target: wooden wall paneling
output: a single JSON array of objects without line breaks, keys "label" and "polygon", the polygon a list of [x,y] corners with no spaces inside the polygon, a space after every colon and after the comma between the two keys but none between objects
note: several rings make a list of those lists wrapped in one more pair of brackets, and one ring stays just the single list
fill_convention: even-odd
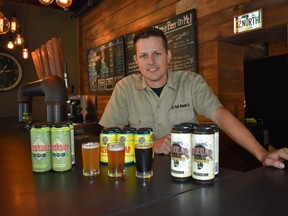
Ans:
[{"label": "wooden wall paneling", "polygon": [[173,5],[169,5],[165,7],[158,11],[156,11],[146,16],[139,19],[132,23],[128,23],[125,27],[126,28],[121,28],[119,31],[121,35],[125,35],[128,33],[134,32],[140,29],[147,28],[145,27],[151,26],[159,22],[160,21],[161,22],[166,20],[176,15],[175,12],[175,6]]},{"label": "wooden wall paneling", "polygon": [[[288,20],[288,3],[286,3],[287,5],[282,7],[270,9],[271,8],[267,8],[267,10],[265,10],[265,14],[264,18],[263,23],[265,23],[265,28],[272,28],[276,26],[279,26],[284,25],[282,26],[287,26]],[[279,16],[279,20],[278,18]]]},{"label": "wooden wall paneling", "polygon": [[201,44],[198,45],[198,72],[203,76],[207,83],[216,95],[218,95],[218,81],[217,64],[218,66],[217,59],[217,43],[216,41],[212,41],[212,42]]},{"label": "wooden wall paneling", "polygon": [[[288,16],[283,15],[288,13],[288,4],[281,0],[277,0],[269,5],[266,1],[253,1],[247,5],[245,5],[242,3],[238,5],[232,5],[229,7],[224,8],[220,11],[215,11],[205,16],[199,16],[198,10],[199,11],[201,10],[197,8],[198,34],[198,42],[203,43],[207,41],[217,40],[221,38],[226,38],[234,36],[233,29],[233,17],[238,14],[238,15],[258,9],[263,8],[263,21],[265,29],[274,27],[279,26],[287,25],[288,21]],[[250,33],[244,33],[248,36]],[[283,16],[280,17],[281,13]],[[277,19],[274,18],[277,17]]]},{"label": "wooden wall paneling", "polygon": [[110,95],[100,95],[102,96],[97,96],[97,111],[98,119],[100,120],[104,112],[106,106],[110,98]]},{"label": "wooden wall paneling", "polygon": [[224,107],[227,109],[237,118],[243,123],[244,123],[245,116],[244,103],[244,99],[243,95],[221,95],[220,94],[219,99]]},{"label": "wooden wall paneling", "polygon": [[288,39],[284,40],[273,40],[269,41],[269,56],[274,56],[279,55],[288,54]]},{"label": "wooden wall paneling", "polygon": [[252,1],[250,0],[238,0],[230,1],[226,0],[224,1],[220,1],[214,0],[216,1],[206,0],[199,1],[195,0],[180,0],[176,5],[177,14],[182,13],[191,9],[196,8],[197,10],[197,18],[198,18],[212,14],[214,14],[214,16],[218,16],[216,15],[222,12],[219,12],[228,8],[236,6],[236,9],[239,5],[248,3]]},{"label": "wooden wall paneling", "polygon": [[[82,26],[82,30],[84,31],[88,31],[92,28],[97,24],[102,22],[109,16],[133,3],[138,0],[118,0],[116,3],[115,0],[107,0],[100,2],[100,3],[96,8],[92,10],[88,13],[84,15],[79,17],[80,25]],[[113,7],[110,6],[113,5]]]},{"label": "wooden wall paneling", "polygon": [[[125,31],[125,26],[130,23],[136,23],[138,19],[139,19],[157,11],[160,14],[159,10],[162,8],[172,4],[175,8],[174,3],[176,0],[159,1],[156,8],[155,6],[155,2],[153,1],[138,0],[130,4],[123,8],[119,8],[118,12],[117,10],[118,7],[113,8],[113,11],[106,11],[106,15],[105,19],[100,22],[94,23],[94,25],[90,27],[85,35],[87,36],[82,39],[85,41],[85,44],[90,44],[90,46],[97,46],[103,44],[120,36],[119,28]],[[98,12],[98,9],[93,12]],[[145,6],[143,9],[143,4]],[[124,33],[129,33],[128,31]],[[129,16],[126,15],[129,14]]]},{"label": "wooden wall paneling", "polygon": [[[124,26],[128,23],[138,22],[137,21],[137,19],[141,18],[157,11],[159,14],[161,10],[161,9],[169,5],[173,5],[175,8],[174,3],[178,1],[176,0],[165,0],[159,1],[157,2],[157,6],[155,7],[155,1],[139,0],[124,8],[120,11],[114,14],[106,19],[104,25],[109,26],[113,25],[112,24],[116,27],[120,28]],[[124,21],[123,17],[127,18]],[[110,31],[114,29],[109,29]],[[129,16],[126,15],[129,14]],[[109,35],[109,30],[108,33]]]},{"label": "wooden wall paneling", "polygon": [[218,63],[219,85],[219,98],[225,107],[229,110],[239,119],[244,123],[244,98],[245,100],[244,91],[244,48],[240,46],[219,42],[218,45]]},{"label": "wooden wall paneling", "polygon": [[233,19],[235,12],[235,11],[234,7],[230,7],[217,12],[217,14],[213,13],[202,17],[197,18],[198,26],[198,41],[200,44],[209,41],[214,41],[219,39],[220,38],[224,38],[229,36],[234,35],[233,30]]},{"label": "wooden wall paneling", "polygon": [[218,58],[219,88],[219,92],[221,92],[221,95],[242,95],[244,92],[244,60],[243,62],[244,56],[244,51],[243,47],[225,43],[219,41],[218,46]]}]

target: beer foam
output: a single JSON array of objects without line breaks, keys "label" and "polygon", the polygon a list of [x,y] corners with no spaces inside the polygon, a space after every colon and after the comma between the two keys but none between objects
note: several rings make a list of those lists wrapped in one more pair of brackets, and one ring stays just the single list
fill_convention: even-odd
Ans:
[{"label": "beer foam", "polygon": [[141,149],[147,149],[152,148],[152,145],[144,144],[139,144],[134,146],[136,147],[134,148]]},{"label": "beer foam", "polygon": [[108,146],[108,150],[111,151],[120,151],[124,149],[125,149],[125,145],[121,145],[115,144],[116,145],[112,145]]},{"label": "beer foam", "polygon": [[82,148],[88,149],[97,148],[99,145],[99,143],[95,142],[87,142],[89,143],[84,143],[82,144]]}]

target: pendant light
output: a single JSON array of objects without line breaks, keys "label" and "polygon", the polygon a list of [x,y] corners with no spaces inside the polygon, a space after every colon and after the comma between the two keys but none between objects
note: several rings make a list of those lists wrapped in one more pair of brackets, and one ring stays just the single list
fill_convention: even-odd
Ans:
[{"label": "pendant light", "polygon": [[6,34],[10,29],[10,23],[8,19],[3,15],[2,11],[0,11],[0,34]]},{"label": "pendant light", "polygon": [[14,43],[12,40],[11,32],[9,36],[9,41],[7,42],[6,47],[11,50],[14,49]]},{"label": "pendant light", "polygon": [[44,5],[51,5],[49,4],[53,3],[54,0],[39,0],[40,3]]},{"label": "pendant light", "polygon": [[56,0],[57,5],[61,7],[65,10],[68,10],[68,7],[72,4],[72,0]]},{"label": "pendant light", "polygon": [[24,39],[21,34],[21,33],[20,29],[19,31],[15,38],[14,43],[16,46],[22,46],[24,42]]},{"label": "pendant light", "polygon": [[26,43],[28,42],[24,43],[22,51],[22,55],[23,59],[28,59],[29,57],[28,43]]},{"label": "pendant light", "polygon": [[17,31],[18,26],[18,22],[16,18],[15,14],[14,14],[10,21],[10,31],[13,33]]},{"label": "pendant light", "polygon": [[29,58],[29,54],[28,45],[26,34],[27,27],[26,20],[27,19],[26,14],[26,0],[25,0],[24,9],[24,37],[26,38],[26,42],[24,43],[23,44],[22,55],[23,59],[27,59]]}]

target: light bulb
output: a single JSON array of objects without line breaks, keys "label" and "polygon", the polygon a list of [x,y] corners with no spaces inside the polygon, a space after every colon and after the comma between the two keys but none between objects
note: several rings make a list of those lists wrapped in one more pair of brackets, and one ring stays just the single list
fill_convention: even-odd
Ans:
[{"label": "light bulb", "polygon": [[7,48],[12,50],[14,48],[14,44],[13,41],[9,40],[7,44]]},{"label": "light bulb", "polygon": [[24,41],[23,37],[19,34],[18,33],[14,41],[14,44],[18,46],[22,46],[24,42]]},{"label": "light bulb", "polygon": [[22,55],[23,59],[28,59],[29,57],[29,52],[27,47],[24,47],[22,51]]},{"label": "light bulb", "polygon": [[10,24],[9,20],[5,17],[1,11],[0,12],[0,34],[6,34],[10,29]]},{"label": "light bulb", "polygon": [[53,3],[54,0],[39,0],[40,3],[46,5],[51,5],[49,4]]},{"label": "light bulb", "polygon": [[61,7],[65,10],[68,10],[68,7],[72,4],[72,0],[56,0],[57,5]]},{"label": "light bulb", "polygon": [[13,16],[10,22],[10,30],[12,33],[16,32],[18,25],[17,19],[14,17]]}]

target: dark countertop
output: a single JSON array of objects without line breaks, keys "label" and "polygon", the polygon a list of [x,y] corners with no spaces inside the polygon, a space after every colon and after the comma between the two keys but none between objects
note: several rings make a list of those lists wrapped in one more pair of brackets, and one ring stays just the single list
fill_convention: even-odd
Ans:
[{"label": "dark countertop", "polygon": [[[256,169],[246,173],[242,173],[220,167],[220,172],[211,185],[199,184],[191,180],[185,183],[180,183],[173,181],[170,175],[170,156],[156,155],[153,162],[154,175],[150,181],[145,181],[135,178],[135,164],[126,166],[126,178],[117,181],[108,177],[107,172],[107,165],[101,164],[101,175],[92,178],[83,176],[81,171],[82,167],[80,144],[89,140],[98,140],[98,136],[80,135],[75,137],[76,147],[76,163],[70,171],[62,172],[32,173],[29,131],[19,127],[15,127],[7,130],[1,130],[0,149],[0,170],[1,174],[0,183],[0,189],[1,193],[0,200],[1,215],[42,215],[137,215],[189,215],[233,215],[244,215],[240,213],[251,215],[284,215],[285,199],[288,189],[287,179],[288,175],[286,171],[267,167]],[[249,210],[252,214],[247,213]]]}]

